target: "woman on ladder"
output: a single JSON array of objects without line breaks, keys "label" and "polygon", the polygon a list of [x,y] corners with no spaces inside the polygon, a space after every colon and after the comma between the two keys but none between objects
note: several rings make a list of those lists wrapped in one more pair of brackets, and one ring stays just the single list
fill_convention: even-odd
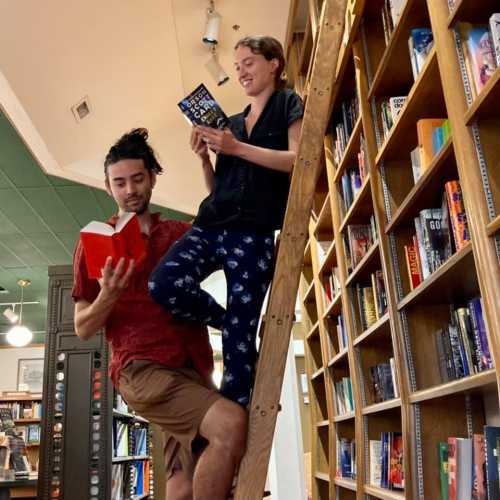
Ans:
[{"label": "woman on ladder", "polygon": [[[283,73],[285,62],[281,44],[272,37],[244,37],[235,46],[235,67],[239,82],[251,102],[242,113],[230,117],[230,127],[223,130],[194,126],[191,136],[191,147],[200,160],[209,195],[201,204],[192,228],[167,253],[150,277],[149,288],[151,296],[178,318],[202,322],[222,332],[224,370],[221,391],[222,395],[244,406],[248,405],[255,374],[257,325],[264,298],[274,272],[274,231],[282,227],[289,191],[291,172],[297,152],[303,109],[302,101],[296,93],[286,88]],[[213,272],[223,268],[227,283],[227,305],[226,310],[200,287],[200,283]],[[210,159],[209,149],[216,154],[215,170]]]}]

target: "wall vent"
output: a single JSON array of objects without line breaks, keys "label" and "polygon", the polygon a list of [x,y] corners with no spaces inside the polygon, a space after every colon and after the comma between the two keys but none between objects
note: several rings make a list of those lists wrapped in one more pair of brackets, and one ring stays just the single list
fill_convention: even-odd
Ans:
[{"label": "wall vent", "polygon": [[81,121],[85,118],[90,115],[91,109],[89,101],[88,96],[86,96],[83,98],[71,108],[73,114],[77,122]]}]

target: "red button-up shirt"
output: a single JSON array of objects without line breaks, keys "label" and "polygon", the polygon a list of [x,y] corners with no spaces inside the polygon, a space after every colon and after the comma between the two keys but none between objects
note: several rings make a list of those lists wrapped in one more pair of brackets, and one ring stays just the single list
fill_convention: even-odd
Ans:
[{"label": "red button-up shirt", "polygon": [[[146,242],[146,257],[136,269],[129,286],[122,294],[110,314],[105,325],[106,336],[112,347],[110,374],[115,387],[118,387],[120,370],[133,360],[150,360],[174,369],[184,367],[189,360],[198,372],[206,377],[213,371],[213,355],[206,327],[197,323],[179,322],[163,307],[150,298],[147,284],[149,276],[159,261],[176,240],[178,240],[191,226],[185,222],[170,220],[160,221],[159,214],[153,214],[150,235],[142,234]],[[74,283],[72,295],[75,302],[82,299],[91,303],[95,300],[100,290],[98,281],[88,277],[82,245],[80,241],[75,250],[73,263],[74,271]],[[118,217],[114,216],[107,222],[113,225]]]}]

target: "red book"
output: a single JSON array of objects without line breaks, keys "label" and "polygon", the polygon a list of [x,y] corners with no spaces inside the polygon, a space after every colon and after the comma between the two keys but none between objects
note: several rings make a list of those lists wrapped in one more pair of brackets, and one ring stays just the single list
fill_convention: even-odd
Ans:
[{"label": "red book", "polygon": [[404,477],[403,454],[403,442],[401,434],[395,433],[391,444],[390,455],[390,459],[389,482],[394,489],[404,489]]},{"label": "red book", "polygon": [[448,440],[448,500],[457,500],[457,457],[458,459],[457,446],[458,446],[456,437],[449,437]]},{"label": "red book", "polygon": [[406,262],[410,284],[411,290],[415,289],[422,281],[419,269],[417,253],[414,244],[404,245]]},{"label": "red book", "polygon": [[86,262],[88,273],[90,278],[100,278],[102,269],[108,256],[113,257],[113,266],[116,266],[120,258],[125,257],[127,267],[129,259],[133,259],[137,265],[145,256],[145,243],[142,237],[139,222],[135,213],[126,213],[118,219],[115,227],[105,223],[93,221],[88,224],[80,231],[80,235]]},{"label": "red book", "polygon": [[457,181],[450,181],[445,184],[445,187],[453,235],[457,252],[461,249],[469,242],[470,238],[468,229],[467,220],[460,183]]},{"label": "red book", "polygon": [[486,488],[485,467],[486,455],[485,451],[484,434],[473,434],[473,461],[474,465],[473,476],[473,483],[472,500],[486,500]]}]

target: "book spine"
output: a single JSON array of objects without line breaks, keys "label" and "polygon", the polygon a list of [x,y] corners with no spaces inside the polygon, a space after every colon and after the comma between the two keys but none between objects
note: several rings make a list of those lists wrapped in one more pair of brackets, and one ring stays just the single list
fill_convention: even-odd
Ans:
[{"label": "book spine", "polygon": [[445,187],[448,201],[448,205],[451,221],[452,231],[457,251],[463,248],[470,240],[465,209],[463,199],[460,183],[457,181],[450,181],[445,184]]},{"label": "book spine", "polygon": [[448,500],[448,443],[442,442],[438,444],[439,470],[440,476],[441,500]]},{"label": "book spine", "polygon": [[421,265],[422,279],[425,280],[430,274],[427,256],[425,249],[423,232],[422,227],[421,221],[419,217],[415,217],[414,221],[416,232],[416,236],[418,244],[418,252]]},{"label": "book spine", "polygon": [[457,438],[453,437],[449,437],[448,440],[448,496],[449,500],[457,500]]},{"label": "book spine", "polygon": [[417,260],[416,250],[412,244],[404,246],[405,256],[410,286],[411,290],[413,290],[420,285],[421,281],[420,275],[418,267]]},{"label": "book spine", "polygon": [[470,301],[469,304],[470,315],[472,323],[474,329],[477,330],[481,348],[481,360],[483,369],[489,369],[493,367],[491,355],[488,342],[482,310],[481,298],[475,298]]},{"label": "book spine", "polygon": [[495,58],[497,66],[500,67],[500,13],[494,13],[490,18],[489,22],[491,35],[493,44],[493,49],[495,54]]},{"label": "book spine", "polygon": [[442,330],[438,330],[438,331],[434,333],[436,349],[438,356],[438,363],[441,380],[443,382],[448,382],[448,376],[447,365],[444,348],[443,341]]}]

